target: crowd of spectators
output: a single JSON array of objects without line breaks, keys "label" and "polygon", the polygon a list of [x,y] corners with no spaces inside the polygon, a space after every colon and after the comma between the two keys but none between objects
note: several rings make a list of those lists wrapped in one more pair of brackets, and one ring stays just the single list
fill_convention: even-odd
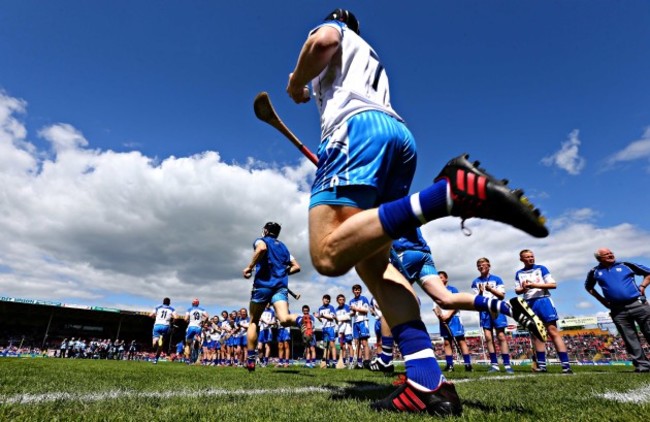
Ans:
[{"label": "crowd of spectators", "polygon": [[[600,333],[564,334],[563,338],[568,350],[569,356],[572,361],[587,363],[588,362],[604,362],[629,360],[624,343],[620,335],[614,335],[607,332]],[[508,343],[513,359],[530,359],[532,347],[528,336],[513,336],[507,335]],[[473,361],[487,359],[483,342],[480,337],[467,337],[467,342]],[[547,353],[550,359],[558,359],[555,348],[547,346]],[[437,356],[444,356],[442,343],[435,346]],[[646,354],[650,354],[650,346],[642,338],[642,345]]]},{"label": "crowd of spectators", "polygon": [[[141,349],[134,339],[129,342],[119,339],[114,340],[93,338],[89,340],[78,338],[65,338],[56,349],[41,349],[37,347],[23,347],[22,343],[29,344],[21,339],[11,339],[6,346],[0,346],[0,357],[19,356],[47,356],[61,358],[95,359],[136,360],[151,360],[151,352]],[[591,333],[574,333],[562,335],[564,340],[571,360],[584,363],[595,362],[623,361],[629,360],[624,343],[620,335],[615,335],[604,331]],[[532,347],[528,336],[517,336],[507,335],[508,343],[513,359],[519,360],[530,359]],[[486,351],[481,337],[466,337],[467,342],[473,361],[486,360]],[[441,343],[435,343],[434,347],[438,357],[445,356]],[[557,359],[554,347],[547,347],[549,359]],[[650,356],[650,346],[642,337],[642,345],[646,353]],[[395,350],[397,360],[400,352]],[[172,361],[174,356],[169,357]]]}]

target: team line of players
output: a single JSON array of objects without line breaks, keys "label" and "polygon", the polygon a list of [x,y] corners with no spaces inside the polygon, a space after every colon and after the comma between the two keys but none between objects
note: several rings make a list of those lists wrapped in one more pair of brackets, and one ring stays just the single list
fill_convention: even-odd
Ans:
[{"label": "team line of players", "polygon": [[[247,332],[250,321],[247,309],[242,307],[239,311],[221,311],[221,318],[218,314],[210,317],[208,313],[200,304],[198,299],[194,299],[191,306],[186,311],[184,317],[178,315],[169,298],[164,298],[163,303],[155,308],[150,316],[155,319],[152,335],[152,343],[156,356],[154,363],[157,362],[163,350],[164,339],[169,338],[176,319],[184,318],[187,324],[183,354],[188,363],[196,362],[201,350],[203,364],[228,365],[240,366],[246,358]],[[370,359],[368,340],[370,336],[369,323],[369,313],[376,317],[376,332],[379,333],[379,322],[382,314],[374,299],[370,300],[363,296],[360,284],[352,287],[353,297],[347,304],[345,295],[339,294],[336,299],[337,306],[330,305],[331,297],[327,294],[323,296],[321,306],[311,315],[309,305],[303,305],[302,314],[297,319],[296,325],[302,330],[306,349],[307,367],[314,367],[316,339],[310,332],[305,336],[305,326],[313,327],[316,319],[322,323],[323,343],[326,347],[327,365],[334,368],[337,359],[337,349],[334,341],[339,340],[345,363],[349,366],[364,367],[368,368]],[[260,330],[258,345],[261,366],[267,365],[271,350],[271,343],[277,342],[278,348],[279,366],[288,366],[290,359],[290,327],[282,327],[277,320],[273,308],[269,303],[260,318]]]}]

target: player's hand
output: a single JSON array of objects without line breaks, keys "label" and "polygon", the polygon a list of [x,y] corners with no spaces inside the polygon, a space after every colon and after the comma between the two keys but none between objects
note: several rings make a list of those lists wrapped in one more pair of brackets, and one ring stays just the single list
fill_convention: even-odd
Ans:
[{"label": "player's hand", "polygon": [[250,267],[246,267],[243,271],[243,276],[245,279],[249,279],[252,275],[252,269]]},{"label": "player's hand", "polygon": [[292,79],[293,73],[290,73],[288,82],[286,90],[289,95],[293,100],[297,104],[305,103],[309,102],[310,98],[310,94],[309,89],[307,86],[298,85],[294,83],[292,83]]}]

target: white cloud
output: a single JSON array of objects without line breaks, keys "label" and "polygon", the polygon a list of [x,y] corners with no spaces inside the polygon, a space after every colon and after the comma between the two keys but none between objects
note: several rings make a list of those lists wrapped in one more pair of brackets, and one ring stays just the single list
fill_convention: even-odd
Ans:
[{"label": "white cloud", "polygon": [[560,149],[553,154],[542,159],[542,163],[547,166],[555,166],[565,171],[571,175],[578,175],[584,168],[586,164],[586,160],[579,155],[579,147],[581,142],[578,136],[580,132],[576,129],[571,132],[567,140],[563,142]]},{"label": "white cloud", "polygon": [[650,159],[650,127],[647,127],[644,132],[641,139],[634,141],[621,150],[613,154],[607,161],[608,166],[612,166],[618,163],[643,159]]},{"label": "white cloud", "polygon": [[[360,281],[354,272],[335,279],[319,276],[309,264],[307,223],[308,189],[314,166],[305,160],[297,167],[274,167],[252,160],[242,165],[224,163],[217,152],[207,152],[188,157],[169,157],[159,161],[135,151],[122,153],[89,149],[91,143],[78,128],[64,124],[51,125],[37,132],[54,145],[49,155],[39,151],[28,141],[25,127],[18,117],[25,112],[26,102],[0,94],[0,291],[8,296],[127,308],[147,309],[159,303],[163,296],[170,296],[174,305],[183,306],[196,296],[213,312],[247,305],[252,283],[240,275],[251,256],[253,242],[268,219],[283,223],[281,236],[304,270],[291,278],[290,287],[304,296],[296,305],[320,306],[323,293],[351,295],[350,287]],[[619,258],[650,258],[650,234],[628,224],[602,228],[595,225],[597,214],[591,208],[571,211],[551,222],[551,237],[537,240],[502,224],[477,219],[466,222],[475,234],[465,238],[457,218],[444,218],[422,228],[432,248],[437,267],[448,271],[451,283],[466,292],[477,275],[475,260],[482,256],[489,256],[494,273],[505,279],[508,298],[514,295],[514,273],[520,266],[518,250],[533,248],[540,263],[548,266],[560,285],[553,295],[559,310],[573,313],[574,304],[590,300],[582,285],[587,271],[595,264],[591,251],[605,245],[616,251]],[[433,302],[422,294],[423,319],[436,331],[437,321],[431,311]],[[469,329],[476,327],[477,313],[463,312],[463,320]]]}]

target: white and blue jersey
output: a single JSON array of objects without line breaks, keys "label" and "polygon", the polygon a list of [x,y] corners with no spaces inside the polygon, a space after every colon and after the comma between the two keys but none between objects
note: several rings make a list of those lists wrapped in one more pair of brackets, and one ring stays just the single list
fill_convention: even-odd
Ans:
[{"label": "white and blue jersey", "polygon": [[[531,288],[523,292],[523,297],[537,316],[546,324],[551,323],[560,319],[551,297],[549,289]],[[515,279],[515,287],[520,288],[525,282],[556,284],[556,282],[551,275],[549,270],[544,266],[535,264],[530,268],[524,268],[516,272]]]},{"label": "white and blue jersey", "polygon": [[379,305],[377,301],[374,297],[372,297],[370,302],[371,310],[373,313],[375,317],[375,324],[374,329],[376,337],[379,339],[381,338],[381,319],[383,315],[380,309]]},{"label": "white and blue jersey", "polygon": [[203,307],[197,306],[193,306],[188,308],[186,312],[186,319],[188,320],[188,324],[186,332],[186,339],[191,339],[201,334],[202,329],[201,327],[202,323],[207,317],[207,313]]},{"label": "white and blue jersey", "polygon": [[[344,205],[355,205],[365,210],[385,202],[403,197],[407,194],[415,171],[416,161],[415,141],[411,133],[391,106],[388,80],[378,56],[367,42],[340,22],[330,21],[319,26],[331,26],[341,33],[340,54],[311,82],[321,120],[321,141],[317,153],[319,161],[311,192],[310,208],[321,204]],[[362,193],[339,195],[337,187],[360,186],[370,188]]]},{"label": "white and blue jersey", "polygon": [[245,347],[247,346],[247,331],[250,324],[250,319],[251,318],[248,317],[244,318],[240,318],[239,323],[239,334],[238,332],[239,344],[240,346]]},{"label": "white and blue jersey", "polygon": [[317,309],[317,314],[321,319],[322,324],[323,340],[327,343],[331,341],[335,341],[336,337],[337,337],[335,332],[336,324],[335,320],[326,319],[321,317],[326,316],[331,318],[335,318],[336,312],[335,308],[331,305],[322,305]]},{"label": "white and blue jersey", "polygon": [[170,325],[172,320],[175,316],[175,309],[168,305],[158,305],[151,314],[155,314],[155,320],[153,329],[152,333],[152,337],[157,338],[168,334],[170,330]]},{"label": "white and blue jersey", "polygon": [[[505,288],[503,280],[500,277],[490,274],[486,277],[480,276],[473,280],[471,287],[477,295],[482,291],[483,296],[489,299],[498,299],[495,295],[487,290],[486,286],[490,286],[491,290],[496,290],[505,294]],[[505,315],[500,314],[495,318],[488,312],[484,311],[480,311],[480,324],[483,329],[501,329],[507,327],[508,323]]]},{"label": "white and blue jersey", "polygon": [[351,318],[352,312],[347,304],[345,304],[336,308],[336,317],[338,322],[336,331],[338,335],[340,340],[344,340],[340,343],[350,343],[352,340],[352,329]]},{"label": "white and blue jersey", "polygon": [[370,336],[368,323],[369,319],[368,313],[370,309],[370,303],[365,296],[362,295],[357,298],[352,298],[349,303],[350,309],[353,307],[365,309],[365,313],[354,311],[353,336],[356,339],[366,339]]},{"label": "white and blue jersey", "polygon": [[[551,275],[549,270],[544,266],[535,264],[530,268],[524,268],[517,271],[515,277],[515,287],[520,288],[524,283],[529,282],[537,283],[556,284],[556,282]],[[539,299],[537,298],[548,297],[551,295],[548,289],[531,288],[523,293],[523,298],[526,300]]]},{"label": "white and blue jersey", "polygon": [[325,25],[335,29],[341,34],[340,57],[330,62],[328,66],[315,78],[311,81],[312,89],[321,118],[321,126],[322,140],[328,136],[347,119],[363,111],[376,110],[401,121],[400,117],[393,109],[390,103],[390,92],[388,79],[378,56],[369,44],[353,31],[349,30],[345,24],[338,21],[326,21],[311,31],[310,35]]}]

